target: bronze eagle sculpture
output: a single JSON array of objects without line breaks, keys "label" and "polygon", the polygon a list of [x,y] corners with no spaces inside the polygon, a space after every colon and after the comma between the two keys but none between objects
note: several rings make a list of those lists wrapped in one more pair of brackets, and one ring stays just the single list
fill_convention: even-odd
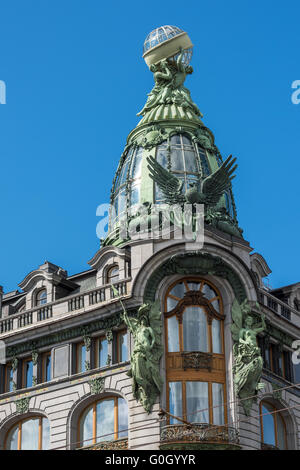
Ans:
[{"label": "bronze eagle sculpture", "polygon": [[231,187],[231,181],[235,176],[233,174],[237,167],[235,164],[237,158],[232,158],[231,154],[217,170],[197,183],[190,184],[190,188],[186,191],[186,195],[182,193],[183,181],[166,169],[161,166],[152,156],[147,157],[148,167],[150,174],[150,176],[153,180],[160,188],[164,195],[165,200],[168,204],[201,203],[211,207],[216,205],[225,191]]}]

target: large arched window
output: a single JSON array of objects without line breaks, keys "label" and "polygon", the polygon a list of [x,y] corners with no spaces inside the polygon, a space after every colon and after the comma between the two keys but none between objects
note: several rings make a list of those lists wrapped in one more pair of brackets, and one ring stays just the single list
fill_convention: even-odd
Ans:
[{"label": "large arched window", "polygon": [[[168,390],[167,397],[169,412],[190,422],[209,423],[223,425],[226,421],[225,390],[225,378],[223,320],[223,312],[222,299],[216,288],[208,281],[198,278],[185,278],[174,283],[168,290],[165,301],[166,366]],[[170,423],[174,423],[177,419],[171,418]]]},{"label": "large arched window", "polygon": [[92,445],[99,442],[108,441],[124,438],[128,435],[128,409],[126,400],[119,397],[109,397],[93,403],[82,413],[79,421],[78,438],[81,447]]},{"label": "large arched window", "polygon": [[286,425],[283,418],[281,414],[274,405],[266,401],[262,401],[260,404],[261,426],[261,439],[263,448],[276,448],[282,450],[287,449]]},{"label": "large arched window", "polygon": [[49,449],[50,435],[50,431],[49,422],[47,418],[40,416],[32,417],[20,421],[11,428],[6,437],[5,448],[7,450],[45,450]]}]

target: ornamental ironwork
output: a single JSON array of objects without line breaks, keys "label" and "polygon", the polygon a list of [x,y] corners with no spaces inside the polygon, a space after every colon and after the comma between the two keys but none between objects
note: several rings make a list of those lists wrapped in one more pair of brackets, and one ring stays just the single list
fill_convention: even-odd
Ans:
[{"label": "ornamental ironwork", "polygon": [[197,370],[202,369],[206,369],[210,371],[211,371],[212,367],[212,354],[210,353],[196,352],[182,352],[181,354],[183,361],[183,368],[184,370],[192,368]]},{"label": "ornamental ironwork", "polygon": [[198,424],[180,424],[164,426],[161,431],[161,442],[202,442],[225,443],[229,443],[238,444],[239,440],[238,430],[232,427],[214,425],[203,423]]},{"label": "ornamental ironwork", "polygon": [[126,438],[127,439],[123,439],[112,441],[107,441],[95,444],[96,445],[89,446],[79,449],[80,450],[127,450],[128,448],[128,439]]}]

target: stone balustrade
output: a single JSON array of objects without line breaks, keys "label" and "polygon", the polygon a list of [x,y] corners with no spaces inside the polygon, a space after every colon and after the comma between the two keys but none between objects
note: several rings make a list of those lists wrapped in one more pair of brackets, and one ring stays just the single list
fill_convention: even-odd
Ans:
[{"label": "stone balustrade", "polygon": [[[0,336],[12,332],[14,332],[32,325],[37,325],[47,321],[54,320],[58,318],[62,318],[70,313],[88,310],[92,310],[93,307],[103,304],[116,298],[110,285],[105,285],[107,286],[98,287],[92,290],[89,290],[83,293],[62,298],[56,301],[16,314],[0,320]],[[114,285],[122,298],[130,293],[130,288],[131,280],[127,278],[126,280],[117,282]]]}]

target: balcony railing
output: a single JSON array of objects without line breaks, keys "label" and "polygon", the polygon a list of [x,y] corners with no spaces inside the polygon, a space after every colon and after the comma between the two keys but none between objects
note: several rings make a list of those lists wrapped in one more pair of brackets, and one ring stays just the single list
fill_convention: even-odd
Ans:
[{"label": "balcony railing", "polygon": [[168,425],[163,427],[161,431],[161,443],[196,442],[203,442],[229,444],[239,444],[239,439],[238,432],[234,427],[212,425],[204,423],[196,424],[197,423],[189,425],[185,424]]},{"label": "balcony railing", "polygon": [[[4,319],[0,320],[0,335],[5,334],[48,321],[52,319],[62,318],[75,312],[86,311],[91,310],[97,306],[116,298],[109,284],[95,289],[89,290],[83,293],[63,298],[51,303],[25,311],[21,313],[12,315]],[[120,296],[124,296],[130,293],[130,278],[115,284],[117,290]]]},{"label": "balcony railing", "polygon": [[128,439],[126,438],[127,439],[122,439],[102,442],[92,445],[79,448],[76,450],[127,450],[128,448]]},{"label": "balcony railing", "polygon": [[267,307],[275,313],[280,316],[290,321],[296,325],[296,326],[300,326],[300,314],[297,310],[280,300],[275,297],[271,294],[265,291],[261,290],[259,293],[258,299],[261,304]]}]

